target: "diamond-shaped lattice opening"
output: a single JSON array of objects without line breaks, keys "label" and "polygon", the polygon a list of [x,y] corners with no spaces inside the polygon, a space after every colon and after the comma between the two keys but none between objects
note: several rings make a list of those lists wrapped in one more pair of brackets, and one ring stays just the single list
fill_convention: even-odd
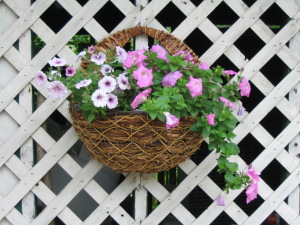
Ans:
[{"label": "diamond-shaped lattice opening", "polygon": [[244,160],[247,165],[251,164],[255,159],[264,149],[264,147],[249,133],[238,145],[240,149],[240,153],[239,156]]},{"label": "diamond-shaped lattice opening", "polygon": [[199,6],[204,0],[190,0],[195,6]]},{"label": "diamond-shaped lattice opening", "polygon": [[197,218],[199,216],[212,204],[214,200],[213,200],[198,186],[197,186],[182,200],[181,204],[189,210],[191,214]]},{"label": "diamond-shaped lattice opening", "polygon": [[201,144],[200,149],[193,154],[190,158],[192,161],[198,165],[212,152],[208,149],[208,145],[204,140]]},{"label": "diamond-shaped lattice opening", "polygon": [[108,32],[111,32],[124,18],[125,17],[123,13],[110,1],[109,1],[94,15],[94,19]]},{"label": "diamond-shaped lattice opening", "polygon": [[170,213],[170,214],[166,216],[160,224],[165,225],[182,225],[182,224],[174,215]]},{"label": "diamond-shaped lattice opening", "polygon": [[237,224],[230,218],[232,217],[228,216],[224,211],[222,213],[218,215],[218,217],[210,224],[215,225],[232,225]]},{"label": "diamond-shaped lattice opening", "polygon": [[274,33],[276,33],[280,31],[290,20],[289,16],[275,3],[270,7],[262,14],[260,18],[265,24],[269,26]]},{"label": "diamond-shaped lattice opening", "polygon": [[211,47],[213,43],[208,39],[206,35],[201,32],[198,28],[197,28],[193,30],[184,41],[201,59],[201,55],[202,55]]},{"label": "diamond-shaped lattice opening", "polygon": [[256,1],[250,0],[243,0],[244,3],[249,7],[251,7],[255,2]]},{"label": "diamond-shaped lattice opening", "polygon": [[87,0],[77,0],[78,3],[82,6],[83,6],[89,1]]},{"label": "diamond-shaped lattice opening", "polygon": [[95,44],[95,40],[84,28],[82,29],[70,39],[66,45],[73,51],[76,55],[84,49],[86,48],[87,49],[90,45],[94,45]]},{"label": "diamond-shaped lattice opening", "polygon": [[92,158],[90,154],[86,149],[83,144],[79,139],[68,151],[68,153],[74,160],[77,163],[82,167],[84,167],[89,161]]},{"label": "diamond-shaped lattice opening", "polygon": [[239,19],[238,15],[226,4],[227,3],[222,2],[209,14],[208,18],[212,23],[220,29],[220,31],[224,33],[227,29]]},{"label": "diamond-shaped lattice opening", "polygon": [[242,99],[243,107],[244,107],[246,111],[250,113],[264,98],[265,97],[263,93],[250,81],[251,86],[251,90],[250,97],[243,97]]},{"label": "diamond-shaped lattice opening", "polygon": [[274,138],[278,136],[284,129],[289,123],[289,121],[275,106],[262,120],[260,123]]},{"label": "diamond-shaped lattice opening", "polygon": [[39,52],[46,44],[41,38],[32,31],[31,30],[33,44],[32,51],[32,57],[35,57]]},{"label": "diamond-shaped lattice opening", "polygon": [[275,86],[290,72],[290,70],[286,64],[276,55],[274,55],[260,70],[267,79]]},{"label": "diamond-shaped lattice opening", "polygon": [[62,114],[57,110],[55,110],[49,117],[47,120],[47,127],[46,129],[48,133],[54,140],[58,140],[67,132],[71,125],[70,124]]},{"label": "diamond-shaped lattice opening", "polygon": [[58,33],[66,24],[71,18],[72,17],[56,0],[41,16],[40,18],[56,33]]},{"label": "diamond-shaped lattice opening", "polygon": [[262,224],[267,225],[274,225],[272,224],[277,225],[277,224],[280,225],[287,225],[288,223],[281,217],[280,216],[276,211],[273,211],[265,220]]},{"label": "diamond-shaped lattice opening", "polygon": [[[174,30],[177,28],[177,27],[186,17],[176,6],[174,3],[171,2],[165,6],[156,16],[155,18],[165,27],[170,27],[172,32]],[[175,15],[177,16],[174,16]]]},{"label": "diamond-shaped lattice opening", "polygon": [[[125,177],[121,174],[117,173],[113,170],[110,168],[106,166],[102,166],[104,167],[95,175],[93,179],[109,194],[113,192],[118,186],[124,178]],[[84,154],[87,153],[86,151]]]},{"label": "diamond-shaped lattice opening", "polygon": [[69,203],[68,206],[81,220],[85,220],[99,205],[85,190],[81,190]]},{"label": "diamond-shaped lattice opening", "polygon": [[222,189],[224,189],[225,185],[224,173],[220,174],[222,173],[217,172],[218,167],[215,167],[208,175],[209,178],[217,185]]},{"label": "diamond-shaped lattice opening", "polygon": [[214,67],[218,65],[219,65],[226,70],[230,70],[239,71],[240,69],[241,68],[237,68],[229,58],[228,60],[228,57],[223,54],[224,55],[222,55],[213,63],[212,67]]},{"label": "diamond-shaped lattice opening", "polygon": [[120,204],[121,207],[132,217],[134,217],[134,191],[133,193],[127,196]]},{"label": "diamond-shaped lattice opening", "polygon": [[60,165],[56,164],[51,168],[50,172],[51,180],[51,184],[52,188],[51,190],[57,195],[71,180],[72,178]]},{"label": "diamond-shaped lattice opening", "polygon": [[156,180],[170,192],[172,192],[178,185],[178,184],[186,178],[186,174],[178,167],[176,167],[169,169],[169,170],[157,173]]},{"label": "diamond-shaped lattice opening", "polygon": [[257,34],[252,31],[252,29],[248,29],[235,41],[234,45],[240,50],[243,55],[245,55],[245,58],[249,60],[252,58],[264,47],[265,43],[261,40]]},{"label": "diamond-shaped lattice opening", "polygon": [[269,185],[271,189],[276,190],[284,181],[288,176],[289,174],[287,170],[276,160],[273,160],[261,173],[261,178]]},{"label": "diamond-shaped lattice opening", "polygon": [[249,216],[250,216],[263,204],[264,200],[258,195],[257,194],[257,198],[247,204],[246,200],[247,198],[245,191],[246,190],[242,191],[234,201],[243,211],[244,212]]}]

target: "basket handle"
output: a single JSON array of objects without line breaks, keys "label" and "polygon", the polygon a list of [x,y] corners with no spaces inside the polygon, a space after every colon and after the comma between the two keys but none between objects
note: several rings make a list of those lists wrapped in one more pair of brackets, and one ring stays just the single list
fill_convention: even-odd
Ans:
[{"label": "basket handle", "polygon": [[111,48],[115,48],[118,46],[123,47],[126,43],[130,41],[130,39],[141,34],[146,34],[151,37],[158,41],[159,41],[160,45],[164,46],[168,51],[172,55],[179,51],[188,51],[193,57],[196,62],[200,58],[195,54],[191,48],[182,41],[177,38],[169,33],[164,32],[153,28],[142,26],[137,27],[129,28],[117,32],[109,36],[101,41],[95,45],[96,50],[104,52]]}]

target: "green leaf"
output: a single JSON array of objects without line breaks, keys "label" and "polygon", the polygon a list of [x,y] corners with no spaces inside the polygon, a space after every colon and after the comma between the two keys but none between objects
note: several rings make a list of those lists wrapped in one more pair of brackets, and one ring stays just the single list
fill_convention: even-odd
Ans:
[{"label": "green leaf", "polygon": [[205,126],[202,130],[202,133],[203,137],[208,137],[210,133],[211,128],[210,124],[209,126]]},{"label": "green leaf", "polygon": [[237,171],[238,169],[238,164],[236,162],[232,162],[226,161],[225,164],[226,168],[227,167],[229,171],[233,173]]},{"label": "green leaf", "polygon": [[90,123],[95,119],[95,115],[92,111],[88,116],[87,121],[88,119],[89,124]]},{"label": "green leaf", "polygon": [[178,65],[170,64],[171,73],[172,72],[173,72],[177,70],[178,70]]},{"label": "green leaf", "polygon": [[153,119],[154,120],[155,119],[157,115],[157,111],[150,111],[149,114],[152,120]]}]

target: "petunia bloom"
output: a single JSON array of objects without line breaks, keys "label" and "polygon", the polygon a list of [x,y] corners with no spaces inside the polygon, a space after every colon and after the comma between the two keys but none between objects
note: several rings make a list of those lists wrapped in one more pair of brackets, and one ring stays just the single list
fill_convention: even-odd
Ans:
[{"label": "petunia bloom", "polygon": [[208,114],[210,115],[206,115],[207,120],[209,125],[214,125],[215,121],[214,123],[215,115],[216,114]]},{"label": "petunia bloom", "polygon": [[99,89],[98,89],[92,94],[91,98],[93,102],[93,104],[97,107],[105,107],[107,105],[108,101],[108,94],[104,92]]},{"label": "petunia bloom", "polygon": [[114,70],[112,67],[106,64],[104,64],[101,69],[100,71],[103,75],[107,75],[108,73],[112,73]]},{"label": "petunia bloom", "polygon": [[127,68],[131,68],[131,66],[135,64],[138,65],[142,63],[146,58],[147,60],[147,56],[144,55],[145,50],[138,50],[134,51],[129,51],[127,57],[124,62],[123,65]]},{"label": "petunia bloom", "polygon": [[216,200],[216,204],[219,206],[225,206],[224,193],[223,191],[222,194],[218,196]]},{"label": "petunia bloom", "polygon": [[110,93],[110,92],[114,91],[114,90],[116,87],[116,81],[113,77],[109,76],[104,76],[98,83],[98,87],[103,91],[106,93]]},{"label": "petunia bloom", "polygon": [[130,90],[131,88],[131,86],[130,86],[128,77],[126,77],[125,73],[121,73],[117,78],[117,82],[118,86],[121,90]]},{"label": "petunia bloom", "polygon": [[78,89],[80,89],[81,87],[85,87],[88,86],[91,82],[92,84],[92,80],[90,79],[86,79],[82,80],[74,86]]},{"label": "petunia bloom", "polygon": [[173,71],[175,72],[171,72],[167,74],[163,77],[162,83],[163,87],[169,86],[172,87],[176,84],[177,80],[181,78],[182,77],[182,73],[178,71]]},{"label": "petunia bloom", "polygon": [[49,83],[48,92],[49,96],[50,96],[55,99],[59,99],[63,98],[66,93],[67,93],[67,89],[65,85],[60,81],[54,81]]},{"label": "petunia bloom", "polygon": [[66,76],[70,76],[69,77],[74,75],[76,71],[74,67],[70,66],[72,67],[67,67],[65,71],[66,71]]},{"label": "petunia bloom", "polygon": [[139,64],[137,70],[133,71],[132,75],[137,81],[138,86],[141,88],[147,87],[154,84],[153,83],[152,80],[153,80],[152,69],[148,69],[141,64]]},{"label": "petunia bloom", "polygon": [[128,55],[128,54],[125,49],[124,49],[119,46],[117,46],[116,49],[117,61],[121,63],[123,63],[126,59]]},{"label": "petunia bloom", "polygon": [[165,60],[167,60],[166,53],[167,55],[167,51],[161,46],[157,44],[155,45],[153,45],[150,50],[150,51],[158,53],[157,54],[157,58]]},{"label": "petunia bloom", "polygon": [[200,78],[196,78],[196,79],[191,76],[190,75],[190,79],[189,83],[186,84],[186,86],[189,90],[192,96],[192,97],[196,97],[197,96],[202,95],[202,79]]},{"label": "petunia bloom", "polygon": [[34,79],[37,85],[42,86],[44,86],[46,84],[47,78],[46,74],[44,72],[40,71],[38,71],[35,75]]},{"label": "petunia bloom", "polygon": [[55,67],[61,67],[65,65],[66,63],[67,62],[63,59],[54,57],[52,59],[48,61],[49,65]]},{"label": "petunia bloom", "polygon": [[246,198],[246,200],[247,204],[251,202],[253,200],[257,198],[258,190],[258,184],[254,182],[250,182],[250,184],[246,191],[247,200]]},{"label": "petunia bloom", "polygon": [[175,116],[169,113],[170,112],[165,112],[163,113],[166,117],[166,128],[169,129],[173,127],[175,127],[179,125],[179,119]]},{"label": "petunia bloom", "polygon": [[112,109],[117,107],[118,103],[118,97],[115,95],[110,93],[108,94],[107,107],[110,109]]},{"label": "petunia bloom", "polygon": [[93,54],[95,49],[94,46],[89,46],[88,48],[88,52],[89,54]]},{"label": "petunia bloom", "polygon": [[91,57],[91,61],[97,64],[97,65],[101,65],[106,61],[106,57],[105,53],[101,52],[97,53],[99,54],[93,54]]},{"label": "petunia bloom", "polygon": [[191,52],[185,51],[179,51],[173,55],[183,55],[186,62],[187,61],[188,62],[189,61],[193,61],[193,58],[191,54],[189,53]]},{"label": "petunia bloom", "polygon": [[238,72],[231,70],[225,70],[221,72],[227,75],[234,75],[238,74]]},{"label": "petunia bloom", "polygon": [[225,106],[227,106],[234,110],[235,108],[236,110],[236,106],[229,100],[224,97],[221,96],[220,98],[219,96],[219,100],[225,104]]},{"label": "petunia bloom", "polygon": [[141,92],[136,96],[131,104],[131,106],[134,110],[135,109],[139,106],[139,104],[146,101],[148,96],[149,96],[152,90],[153,89],[149,88]]},{"label": "petunia bloom", "polygon": [[237,112],[238,117],[239,116],[243,115],[244,109],[241,101],[238,101],[239,105],[238,111]]},{"label": "petunia bloom", "polygon": [[255,168],[250,164],[248,168],[248,172],[247,170],[246,175],[250,177],[252,181],[257,182],[259,182],[260,176],[259,178],[260,173],[256,172]]},{"label": "petunia bloom", "polygon": [[210,68],[207,63],[203,62],[199,65],[199,66],[200,69],[205,70],[209,70]]},{"label": "petunia bloom", "polygon": [[241,96],[244,96],[249,97],[251,91],[251,87],[249,81],[244,77],[241,82],[241,83],[238,84],[238,88],[239,86]]}]

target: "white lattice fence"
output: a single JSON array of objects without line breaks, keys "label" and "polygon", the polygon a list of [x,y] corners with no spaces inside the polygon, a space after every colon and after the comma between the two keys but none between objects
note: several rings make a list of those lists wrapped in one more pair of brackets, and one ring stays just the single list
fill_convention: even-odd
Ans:
[{"label": "white lattice fence", "polygon": [[[135,4],[126,0],[90,0],[82,5],[77,0],[37,0],[30,5],[30,1],[0,0],[0,86],[0,122],[0,168],[1,185],[0,194],[0,224],[50,224],[56,217],[64,224],[104,224],[109,216],[118,224],[145,224],[153,225],[162,223],[169,224],[167,219],[170,215],[177,220],[174,224],[214,224],[217,218],[224,212],[237,224],[262,224],[274,210],[287,224],[300,225],[299,204],[300,165],[297,156],[299,149],[297,142],[300,129],[299,100],[297,100],[297,85],[300,80],[300,69],[299,48],[300,11],[296,0],[258,0],[249,7],[243,0],[208,0],[198,1],[166,0],[139,1]],[[244,68],[244,74],[263,95],[262,100],[248,113],[239,118],[240,123],[235,131],[237,135],[234,141],[240,144],[250,133],[264,149],[252,163],[256,169],[263,172],[274,160],[287,171],[288,175],[274,191],[264,179],[260,184],[259,193],[262,203],[250,214],[246,213],[236,200],[243,190],[233,191],[226,197],[226,207],[219,207],[213,201],[221,193],[221,189],[209,175],[216,165],[216,155],[213,151],[198,166],[191,158],[179,166],[185,175],[175,189],[170,191],[150,174],[124,174],[124,180],[109,193],[94,177],[105,168],[102,164],[91,159],[83,167],[73,158],[70,150],[79,139],[71,127],[57,140],[41,127],[56,109],[69,122],[68,103],[67,99],[55,100],[48,98],[32,112],[33,99],[31,94],[33,87],[39,93],[47,97],[47,89],[35,85],[33,78],[35,72],[42,69],[53,56],[57,55],[65,59],[71,64],[76,64],[75,60],[76,56],[67,45],[68,41],[83,28],[97,41],[109,35],[102,23],[95,19],[95,15],[108,4],[113,4],[125,17],[112,29],[110,33],[133,26],[144,25],[165,31],[164,26],[157,17],[172,2],[185,18],[173,29],[173,35],[185,41],[195,30],[201,32],[213,43],[200,58],[211,65],[224,55],[237,68]],[[70,15],[70,20],[56,33],[40,18],[55,1]],[[250,29],[262,40],[263,46],[251,59],[247,59],[243,53],[236,45],[236,41]],[[194,215],[183,202],[195,188],[201,189],[212,201],[200,215]],[[238,19],[223,33],[209,17],[222,3],[237,15]],[[40,180],[55,166],[59,166],[69,177],[69,181],[57,194]],[[276,34],[261,18],[266,11],[274,5],[287,15],[288,20]],[[83,219],[72,210],[70,204],[83,189],[97,207]],[[276,55],[289,70],[275,86],[262,69]],[[261,123],[275,108],[288,120],[288,124],[274,137]],[[45,156],[33,166],[27,154],[33,151],[33,142],[39,144],[46,152]],[[45,42],[45,46],[32,58],[30,54],[31,48],[31,30]],[[160,203],[148,215],[147,199],[149,194]],[[132,213],[121,203],[134,194],[134,208]],[[41,212],[35,213],[33,194],[46,206]],[[246,163],[241,157],[235,157],[243,171],[247,167]],[[141,38],[136,41],[141,46],[145,39]],[[294,47],[289,47],[288,42],[294,43]],[[21,211],[19,205],[21,200],[23,204]],[[16,154],[20,149],[21,157]],[[290,196],[289,201],[284,201]]]}]

